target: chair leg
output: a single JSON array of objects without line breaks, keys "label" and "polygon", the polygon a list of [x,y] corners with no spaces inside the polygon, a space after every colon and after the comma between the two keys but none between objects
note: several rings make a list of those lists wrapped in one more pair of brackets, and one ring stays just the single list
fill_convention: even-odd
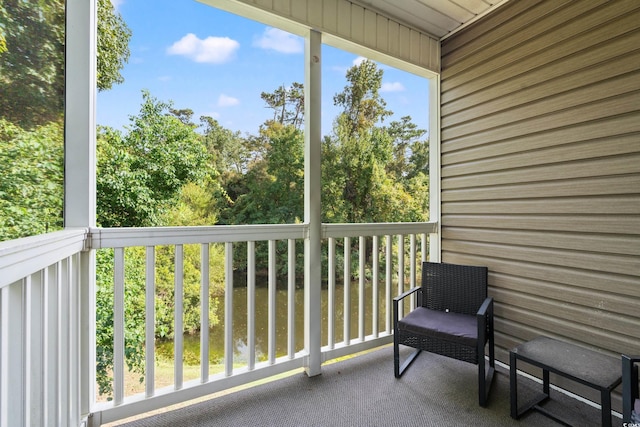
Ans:
[{"label": "chair leg", "polygon": [[400,365],[399,342],[398,344],[397,335],[394,335],[394,374],[396,378],[400,378],[404,372],[420,353],[422,351],[418,349],[409,355],[402,365]]},{"label": "chair leg", "polygon": [[486,407],[489,394],[492,384],[495,371],[495,361],[493,347],[490,339],[489,358],[489,365],[487,368],[484,353],[484,347],[478,355],[478,382],[479,402],[479,406]]}]

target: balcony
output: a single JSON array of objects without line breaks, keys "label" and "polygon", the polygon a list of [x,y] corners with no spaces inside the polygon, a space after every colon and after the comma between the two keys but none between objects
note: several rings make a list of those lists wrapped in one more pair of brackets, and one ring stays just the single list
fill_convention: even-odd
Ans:
[{"label": "balcony", "polygon": [[[640,9],[636,1],[578,1],[529,0],[500,2],[487,11],[470,12],[477,1],[432,1],[462,19],[428,12],[411,16],[399,6],[421,2],[323,0],[317,1],[202,0],[278,28],[291,29],[305,37],[309,109],[305,145],[306,207],[304,225],[128,229],[95,228],[95,3],[82,0],[67,0],[65,115],[65,230],[0,244],[0,426],[41,425],[70,426],[107,424],[219,393],[215,401],[200,404],[192,415],[228,416],[231,424],[248,422],[235,401],[256,412],[295,421],[302,411],[307,425],[316,412],[365,421],[396,415],[391,389],[420,403],[393,418],[412,421],[442,414],[467,416],[478,425],[507,425],[507,379],[499,374],[488,410],[459,394],[466,366],[419,356],[420,378],[396,380],[391,375],[389,306],[392,296],[418,282],[420,259],[489,266],[489,294],[495,298],[496,354],[504,373],[509,348],[541,334],[583,345],[609,355],[640,354],[640,167],[640,53]],[[416,224],[321,224],[318,207],[320,191],[320,105],[319,101],[321,44],[326,42],[429,77],[432,119],[430,147],[431,222]],[[153,260],[161,247],[178,254],[197,245],[206,270],[211,249],[225,253],[223,315],[224,355],[218,364],[200,363],[196,375],[186,374],[183,364],[173,364],[171,385],[155,382]],[[125,267],[129,248],[144,248],[146,301],[142,307],[146,373],[140,394],[127,392],[125,293]],[[96,251],[113,251],[113,400],[105,402],[96,397]],[[287,299],[301,283],[289,281],[303,253],[305,260],[303,308],[288,303],[285,325],[273,321],[273,296],[284,276]],[[231,290],[240,287],[234,269],[246,280],[246,359],[235,358]],[[267,321],[254,314],[253,284],[255,245],[268,247]],[[352,405],[374,399],[381,411],[339,412],[329,397],[354,398]],[[235,392],[236,388],[301,369],[306,373]],[[454,375],[429,379],[426,370],[435,363]],[[595,402],[599,397],[560,381],[558,385]],[[340,312],[333,303],[351,298],[358,310]],[[305,320],[301,335],[289,320],[302,314]],[[261,324],[266,324],[266,348],[255,338]],[[172,342],[178,361],[183,338],[178,335]],[[198,361],[209,361],[205,335]],[[237,253],[247,254],[245,265],[233,264]],[[519,422],[525,425],[545,422],[532,416]],[[212,285],[201,270],[203,293]],[[372,352],[335,363],[326,363],[365,351]],[[564,406],[585,407],[571,399]],[[286,349],[277,349],[276,341],[286,341]],[[173,268],[182,272],[179,254]],[[202,317],[203,329],[213,320]],[[343,394],[331,393],[337,383]],[[204,298],[200,310],[210,311]],[[612,405],[620,409],[619,394]],[[185,286],[177,279],[173,289]]]},{"label": "balcony", "polygon": [[[428,242],[436,230],[434,223],[404,223],[400,224],[344,224],[323,226],[323,244],[326,255],[327,301],[306,299],[302,308],[294,304],[295,279],[295,242],[305,240],[306,225],[284,225],[71,230],[0,244],[0,269],[5,284],[1,293],[3,350],[3,371],[13,374],[3,384],[13,405],[5,408],[8,419],[23,419],[23,425],[40,425],[46,420],[56,420],[56,424],[80,425],[81,420],[73,417],[79,407],[89,404],[91,425],[189,425],[209,418],[214,426],[243,424],[259,417],[261,425],[338,425],[348,419],[348,425],[375,425],[384,418],[399,425],[415,425],[416,420],[483,425],[510,425],[507,365],[500,366],[488,408],[477,407],[476,387],[468,386],[477,377],[474,366],[427,353],[419,357],[409,373],[400,379],[393,378],[390,316],[391,298],[419,281],[419,262],[428,255]],[[200,377],[185,382],[183,372],[183,335],[174,336],[175,359],[172,386],[156,387],[155,371],[154,256],[157,247],[172,246],[175,250],[175,271],[176,313],[180,313],[182,294],[182,252],[184,245],[200,245],[203,270],[201,285],[204,296],[208,286],[207,261],[210,245],[225,245],[224,356],[220,364],[201,363],[209,360],[208,334],[201,335]],[[93,279],[85,280],[91,261],[87,247],[97,249],[114,248],[114,333],[113,400],[96,402],[95,390],[95,348],[88,348],[95,319],[91,306]],[[145,370],[144,391],[136,394],[125,393],[125,336],[130,332],[125,329],[125,248],[146,247],[146,305],[138,310],[145,315]],[[267,353],[260,361],[257,355],[256,322],[255,243],[265,242],[269,246]],[[233,321],[233,247],[246,244],[247,302],[246,327],[240,328],[248,346],[241,362],[233,345],[239,337]],[[287,241],[287,320],[286,325],[275,324],[276,242]],[[305,316],[323,307],[321,327],[304,327],[304,343],[296,342],[295,311],[303,308]],[[581,423],[590,413],[599,419],[595,407],[558,392],[553,399],[578,409],[571,417]],[[357,268],[351,272],[351,263],[343,263],[342,272],[337,271],[336,243],[342,243],[344,258],[358,260]],[[322,375],[309,377],[302,373],[314,356],[322,361]],[[353,294],[357,299],[357,312],[336,309],[336,298],[346,302]],[[535,413],[522,420],[521,425],[554,425],[549,420]],[[286,354],[277,354],[275,343],[284,332],[287,345]],[[305,343],[313,341],[309,334],[321,334],[322,345],[315,349]],[[520,394],[525,397],[537,386],[531,379]],[[340,285],[342,295],[336,293],[338,275],[349,278]],[[208,298],[200,300],[201,312],[208,313]],[[206,316],[201,319],[203,331],[211,326]],[[176,330],[181,330],[182,316],[176,316]],[[317,293],[318,289],[305,288],[304,293]],[[220,397],[203,402],[211,393]],[[202,402],[185,407],[193,398]],[[370,324],[365,324],[365,313],[369,314]],[[86,395],[95,396],[87,403]],[[354,282],[359,289],[349,289]]]},{"label": "balcony", "polygon": [[[2,383],[12,390],[6,412],[9,419],[23,419],[25,425],[38,425],[44,420],[56,419],[60,424],[77,425],[80,420],[71,418],[82,405],[89,405],[92,423],[101,424],[266,378],[303,367],[312,376],[321,373],[313,365],[384,345],[392,339],[391,314],[392,297],[419,282],[419,261],[427,259],[429,238],[436,230],[434,223],[389,223],[385,224],[326,224],[322,226],[322,236],[326,283],[325,302],[320,296],[322,283],[304,283],[304,306],[295,303],[296,279],[296,245],[308,239],[308,227],[304,225],[281,225],[69,230],[0,244],[0,270],[3,276],[2,301],[3,348],[12,350],[2,359],[5,371],[13,375]],[[183,335],[175,334],[172,344],[174,352],[173,386],[156,387],[155,253],[158,247],[171,247],[174,254],[175,331],[183,331],[183,250],[186,245],[200,245],[200,296],[209,295],[209,249],[215,245],[223,245],[225,257],[223,319],[224,355],[220,364],[209,364],[209,334],[200,334],[200,377],[185,382],[183,372]],[[96,364],[89,362],[95,359],[95,282],[93,252],[89,250],[113,249],[113,306],[107,309],[113,312],[113,396],[109,402],[87,401],[86,396],[95,396]],[[145,247],[145,304],[136,315],[144,316],[144,393],[125,395],[125,337],[135,333],[125,328],[125,264],[126,248]],[[233,307],[234,283],[234,245],[246,247],[246,265],[235,268],[246,273],[246,325],[239,332],[234,325]],[[268,307],[266,320],[256,316],[256,243],[268,245]],[[276,324],[276,278],[279,266],[287,283],[286,325]],[[208,298],[200,297],[200,331],[212,329]],[[303,338],[296,341],[296,310],[304,311],[305,322]],[[258,351],[256,328],[266,325],[266,349]],[[240,363],[233,344],[239,339],[246,340],[245,358]],[[357,268],[352,272],[352,262],[343,262],[338,272],[337,246],[342,246],[342,260],[357,260]],[[287,253],[277,258],[277,242],[286,242]],[[286,352],[277,353],[276,342],[283,339],[288,343]],[[336,298],[346,307],[357,306],[357,310],[336,310]],[[310,262],[319,266],[324,263],[320,257]]]}]

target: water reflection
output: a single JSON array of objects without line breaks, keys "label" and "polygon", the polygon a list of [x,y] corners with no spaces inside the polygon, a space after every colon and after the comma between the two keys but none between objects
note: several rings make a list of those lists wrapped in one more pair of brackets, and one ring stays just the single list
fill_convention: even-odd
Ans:
[{"label": "water reflection", "polygon": [[[247,330],[247,287],[235,287],[233,293],[233,324],[234,364],[244,365],[248,364],[249,352]],[[257,362],[268,359],[268,288],[258,286],[255,291],[255,350]],[[276,309],[275,317],[276,339],[275,346],[276,358],[288,354],[288,293],[286,289],[276,289]],[[220,302],[221,312],[217,315],[221,322],[211,329],[209,339],[210,363],[215,364],[221,363],[224,356],[224,303]],[[296,289],[295,294],[295,321],[294,325],[295,345],[295,352],[302,350],[304,345],[304,289]],[[335,295],[335,306],[336,318],[334,322],[334,338],[336,343],[344,341],[344,286],[336,286]],[[350,287],[350,311],[351,319],[350,336],[352,340],[358,338],[359,300],[359,285],[356,281]],[[186,363],[199,361],[200,339],[198,334],[184,335],[184,350]],[[365,335],[369,335],[373,332],[372,305],[372,286],[370,282],[365,285],[364,299]],[[321,292],[322,304],[322,345],[328,345],[328,290],[324,286]],[[385,283],[380,282],[378,292],[379,312],[378,331],[385,331],[386,325]],[[161,349],[160,353],[167,355],[173,354],[173,342],[160,342],[156,345]],[[395,284],[392,286],[392,295],[396,294]]]}]

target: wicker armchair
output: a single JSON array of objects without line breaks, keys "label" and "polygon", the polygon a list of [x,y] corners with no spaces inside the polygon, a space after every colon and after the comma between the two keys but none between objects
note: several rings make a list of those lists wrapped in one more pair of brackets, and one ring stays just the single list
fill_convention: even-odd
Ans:
[{"label": "wicker armchair", "polygon": [[[394,324],[394,373],[397,379],[401,376],[422,350],[442,355],[478,365],[479,406],[486,406],[494,372],[493,298],[487,296],[487,281],[488,269],[483,267],[424,262],[422,274],[422,287],[416,287],[394,298],[393,308]],[[415,292],[417,296],[418,306],[400,320],[400,310],[404,299]],[[399,351],[400,345],[416,348],[401,365]],[[489,343],[489,367],[486,369],[485,346]]]},{"label": "wicker armchair", "polygon": [[635,364],[640,362],[640,356],[632,356],[622,355],[622,380],[623,388],[622,392],[623,404],[623,422],[636,424],[640,424],[640,397],[638,387],[638,368]]}]

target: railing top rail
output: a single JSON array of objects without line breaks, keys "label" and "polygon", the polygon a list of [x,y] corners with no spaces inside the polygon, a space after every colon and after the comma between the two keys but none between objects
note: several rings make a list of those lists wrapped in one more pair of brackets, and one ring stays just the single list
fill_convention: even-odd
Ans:
[{"label": "railing top rail", "polygon": [[[229,225],[207,226],[173,227],[117,228],[91,228],[90,233],[90,247],[94,249],[119,247],[214,243],[298,239],[304,239],[308,233],[308,224],[261,224],[259,225]],[[437,232],[437,222],[420,222],[416,223],[370,223],[348,224],[322,224],[322,238],[333,238],[363,236],[432,233]]]},{"label": "railing top rail", "polygon": [[85,249],[85,242],[88,231],[85,227],[65,230],[18,239],[0,243],[0,288],[8,285]]},{"label": "railing top rail", "polygon": [[336,224],[322,224],[322,234],[323,238],[335,238],[365,236],[373,236],[396,235],[404,234],[437,233],[437,222],[417,222],[415,223],[366,223],[350,224],[346,223]]},{"label": "railing top rail", "polygon": [[304,239],[308,227],[304,224],[283,224],[261,225],[227,225],[205,226],[169,227],[121,228],[99,228],[91,229],[91,249],[120,247],[189,244],[259,241],[270,240],[295,239]]}]

